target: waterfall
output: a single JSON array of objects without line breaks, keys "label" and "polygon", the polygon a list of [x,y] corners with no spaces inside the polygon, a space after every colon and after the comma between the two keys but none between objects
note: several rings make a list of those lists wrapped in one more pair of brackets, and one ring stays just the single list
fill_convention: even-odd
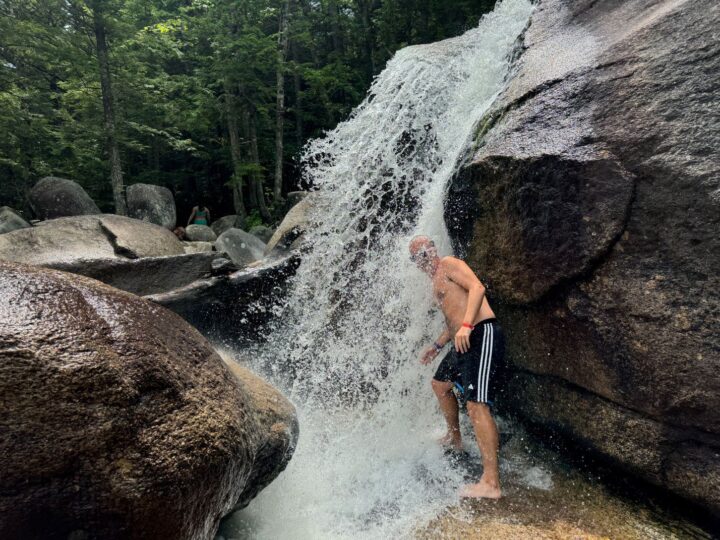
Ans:
[{"label": "waterfall", "polygon": [[[368,96],[345,123],[308,145],[304,157],[306,179],[315,186],[313,218],[318,224],[306,237],[312,251],[305,255],[281,312],[267,343],[252,355],[251,366],[284,391],[297,406],[301,429],[299,445],[288,469],[245,509],[232,518],[222,534],[264,539],[383,538],[408,536],[457,499],[457,490],[464,481],[463,471],[451,464],[435,440],[444,426],[429,384],[435,368],[418,364],[419,352],[442,331],[442,318],[432,307],[430,281],[409,262],[407,243],[415,233],[433,236],[442,255],[451,253],[443,218],[443,204],[448,182],[472,139],[478,121],[502,89],[508,74],[512,47],[528,22],[532,7],[529,0],[505,0],[477,26],[458,38],[400,50],[370,88]],[[469,437],[464,444],[471,450],[475,438]]]}]

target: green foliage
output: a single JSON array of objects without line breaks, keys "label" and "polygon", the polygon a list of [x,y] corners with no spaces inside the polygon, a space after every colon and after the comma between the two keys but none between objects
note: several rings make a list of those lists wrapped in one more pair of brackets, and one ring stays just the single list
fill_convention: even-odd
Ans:
[{"label": "green foliage", "polygon": [[[493,7],[494,0],[291,0],[290,5],[287,61],[278,65],[279,18],[286,2],[280,0],[0,0],[0,202],[24,210],[27,190],[43,175],[67,176],[81,183],[104,210],[113,210],[105,137],[102,99],[93,30],[93,10],[102,8],[110,55],[110,67],[117,113],[116,126],[126,184],[147,182],[165,185],[174,191],[181,215],[188,213],[202,195],[216,216],[234,212],[232,189],[242,188],[248,211],[247,227],[261,222],[258,204],[248,186],[258,180],[266,198],[271,192],[275,145],[276,72],[279,65],[285,70],[284,193],[298,187],[297,155],[306,141],[337,125],[362,99],[373,77],[399,47],[453,36],[476,24],[480,15]],[[239,138],[239,158],[232,161],[229,129],[234,119]],[[284,207],[282,199],[267,202],[272,216],[279,217]]]}]

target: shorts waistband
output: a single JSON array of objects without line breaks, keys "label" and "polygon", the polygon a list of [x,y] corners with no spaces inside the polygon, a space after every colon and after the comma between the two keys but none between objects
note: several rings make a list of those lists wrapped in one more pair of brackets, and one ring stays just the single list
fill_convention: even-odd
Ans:
[{"label": "shorts waistband", "polygon": [[491,317],[478,322],[475,326],[479,326],[480,325],[496,323],[498,322],[496,317]]}]

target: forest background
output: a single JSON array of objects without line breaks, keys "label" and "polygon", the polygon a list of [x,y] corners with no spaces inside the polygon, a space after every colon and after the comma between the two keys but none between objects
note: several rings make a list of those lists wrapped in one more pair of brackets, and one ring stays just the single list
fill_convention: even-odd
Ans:
[{"label": "forest background", "polygon": [[305,142],[332,128],[362,101],[372,81],[399,47],[445,39],[476,25],[481,15],[494,7],[493,0],[0,0],[0,206],[8,205],[31,216],[25,194],[39,178],[50,175],[71,178],[82,185],[103,211],[124,213],[123,189],[134,182],[164,185],[174,193],[181,221],[195,204],[203,200],[215,217],[236,213],[247,218],[246,226],[276,221],[284,210],[284,194],[302,186],[298,160]]}]

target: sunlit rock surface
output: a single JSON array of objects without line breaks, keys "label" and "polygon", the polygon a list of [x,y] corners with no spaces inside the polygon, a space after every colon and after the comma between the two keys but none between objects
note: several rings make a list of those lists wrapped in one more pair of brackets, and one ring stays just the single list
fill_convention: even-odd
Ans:
[{"label": "sunlit rock surface", "polygon": [[100,214],[100,210],[95,203],[79,184],[71,180],[55,177],[44,177],[33,186],[28,195],[29,202],[37,218],[44,220],[52,219],[61,217]]},{"label": "sunlit rock surface", "polygon": [[83,259],[116,258],[130,259],[176,255],[184,254],[182,243],[168,230],[156,225],[121,216],[105,214],[101,215],[66,217],[41,222],[34,227],[18,230],[0,236],[0,260],[38,265],[45,265],[59,263],[70,263]]},{"label": "sunlit rock surface", "polygon": [[290,209],[267,243],[265,250],[266,254],[277,248],[285,249],[291,246],[293,242],[311,227],[311,216],[314,202],[316,198],[311,195],[302,197],[299,202]]},{"label": "sunlit rock surface", "polygon": [[509,353],[521,373],[514,383],[515,407],[536,425],[550,426],[595,449],[652,482],[720,512],[720,333],[717,326],[720,307],[720,106],[717,96],[720,73],[720,42],[716,39],[720,5],[713,0],[637,0],[622,2],[542,0],[533,16],[513,80],[481,123],[473,159],[451,186],[445,220],[471,264],[489,285],[491,297],[503,302],[502,319],[508,330]]},{"label": "sunlit rock surface", "polygon": [[211,539],[223,514],[243,505],[284,468],[291,455],[298,432],[294,409],[276,390],[241,368],[230,371],[204,338],[180,318],[157,305],[83,277],[35,267],[0,262],[0,393],[2,400],[0,451],[4,457],[0,466],[0,537],[7,539],[52,538]]}]

